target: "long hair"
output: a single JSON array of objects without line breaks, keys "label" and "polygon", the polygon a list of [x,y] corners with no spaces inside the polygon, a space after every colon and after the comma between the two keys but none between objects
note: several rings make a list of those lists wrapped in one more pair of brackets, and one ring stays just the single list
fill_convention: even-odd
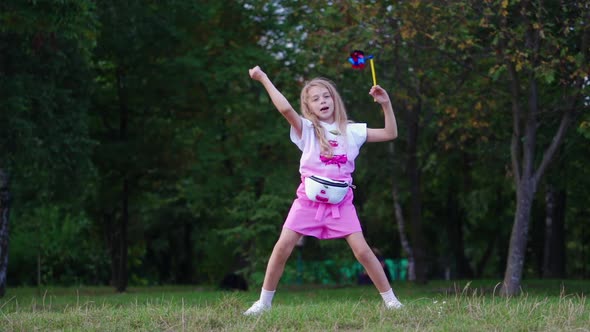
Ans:
[{"label": "long hair", "polygon": [[310,87],[322,87],[328,90],[333,100],[335,121],[340,131],[340,135],[346,136],[346,129],[348,121],[347,112],[341,97],[337,91],[334,83],[326,78],[318,77],[320,78],[315,78],[305,84],[301,92],[300,100],[301,106],[301,112],[304,117],[312,122],[315,134],[319,141],[322,155],[329,157],[333,157],[333,149],[326,137],[324,127],[320,125],[319,120],[315,114],[311,110],[308,103]]}]

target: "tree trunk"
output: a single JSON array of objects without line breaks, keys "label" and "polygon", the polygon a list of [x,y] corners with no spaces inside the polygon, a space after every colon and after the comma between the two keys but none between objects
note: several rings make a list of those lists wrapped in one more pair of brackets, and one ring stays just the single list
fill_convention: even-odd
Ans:
[{"label": "tree trunk", "polygon": [[[128,259],[128,250],[127,235],[129,219],[129,181],[126,169],[120,170],[122,178],[121,212],[121,216],[119,224],[118,235],[116,239],[117,257],[115,268],[116,269],[114,278],[116,290],[123,293],[126,290],[128,279],[127,263]],[[119,103],[120,121],[119,133],[121,142],[126,143],[128,136],[128,121],[129,113],[126,89],[124,82],[124,72],[120,67],[117,73],[117,87]]]},{"label": "tree trunk", "polygon": [[[406,233],[406,223],[402,208],[399,200],[399,196],[395,174],[392,178],[392,192],[394,209],[396,218],[401,245],[403,249],[406,253],[408,258],[408,280],[412,281],[416,281],[415,264],[415,260],[414,253],[411,246]],[[391,159],[391,163],[393,166],[394,154],[394,144],[392,141],[389,145],[389,151]]]},{"label": "tree trunk", "polygon": [[122,214],[120,222],[119,236],[117,240],[119,253],[118,254],[117,271],[116,286],[117,292],[125,292],[128,281],[127,275],[128,247],[127,238],[129,217],[128,208],[128,200],[129,192],[128,180],[124,178],[123,185],[122,210]]},{"label": "tree trunk", "polygon": [[408,135],[408,158],[406,170],[409,177],[411,202],[410,205],[410,219],[411,237],[413,248],[415,269],[416,281],[419,283],[427,283],[427,265],[424,244],[422,224],[421,176],[421,171],[418,164],[418,147],[420,106],[416,106],[414,110],[407,112],[407,122],[406,120]]},{"label": "tree trunk", "polygon": [[[522,111],[518,102],[518,93],[514,92],[512,96],[513,100],[513,131],[511,147],[511,152],[516,192],[516,209],[509,247],[507,263],[501,294],[505,296],[511,296],[516,295],[520,292],[522,275],[526,253],[532,205],[540,173],[535,174],[534,165],[538,122],[537,118],[538,108],[538,96],[537,83],[532,72],[528,74],[530,80],[529,87],[528,110],[524,119],[524,137],[521,137],[521,120]],[[510,66],[511,77],[516,77],[516,69]],[[541,165],[539,172],[543,171],[546,166]]]},{"label": "tree trunk", "polygon": [[[419,283],[425,283],[427,280],[427,265],[424,244],[424,238],[422,226],[421,174],[418,159],[418,142],[420,130],[420,115],[422,111],[422,105],[421,80],[418,76],[409,80],[413,82],[406,87],[410,90],[414,90],[417,101],[415,105],[399,107],[406,110],[403,118],[407,129],[407,151],[406,172],[410,186],[410,192],[409,223],[403,222],[403,226],[408,225],[412,248],[408,243],[405,249],[409,256],[409,277]],[[393,65],[394,79],[399,82],[407,81],[407,68],[401,61],[395,61]],[[399,45],[402,45],[401,35],[397,34],[392,42],[393,45],[398,45],[393,47],[394,58],[401,57]],[[405,220],[402,218],[397,218],[398,222]],[[396,21],[391,21],[393,25]]]},{"label": "tree trunk", "polygon": [[473,271],[466,256],[465,255],[463,225],[463,215],[460,210],[456,197],[453,193],[458,191],[454,188],[449,186],[449,192],[447,195],[447,233],[448,241],[455,263],[455,278],[459,279],[472,278],[473,276]]},{"label": "tree trunk", "polygon": [[8,257],[9,231],[9,220],[10,204],[11,198],[9,188],[9,177],[7,173],[4,169],[0,168],[0,297],[4,297],[6,290],[7,277]]},{"label": "tree trunk", "polygon": [[523,179],[517,189],[517,203],[515,217],[510,240],[507,264],[501,294],[505,296],[511,296],[516,295],[520,292],[523,268],[526,254],[526,250],[530,220],[530,215],[532,206],[532,202],[535,190],[531,180],[527,179]]},{"label": "tree trunk", "polygon": [[566,194],[564,190],[557,191],[552,185],[548,185],[545,195],[546,203],[545,232],[543,258],[543,265],[542,274],[543,278],[559,278],[564,277],[565,273],[565,208]]},{"label": "tree trunk", "polygon": [[108,225],[112,225],[113,227],[108,227],[109,234],[107,236],[110,240],[111,266],[111,285],[115,288],[117,292],[125,292],[128,282],[127,270],[128,252],[127,236],[128,224],[128,187],[127,180],[124,180],[122,188],[121,209],[121,214],[119,218],[111,218],[105,215],[105,220]]}]

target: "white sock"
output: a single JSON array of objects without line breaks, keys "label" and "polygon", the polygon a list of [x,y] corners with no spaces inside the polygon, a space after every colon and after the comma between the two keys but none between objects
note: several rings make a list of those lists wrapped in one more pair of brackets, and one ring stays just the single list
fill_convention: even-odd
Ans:
[{"label": "white sock", "polygon": [[261,291],[260,297],[260,301],[264,304],[270,306],[272,303],[273,298],[276,291],[269,291],[262,288]]},{"label": "white sock", "polygon": [[393,292],[393,290],[391,289],[385,292],[381,293],[380,294],[385,302],[388,303],[388,302],[399,301]]}]

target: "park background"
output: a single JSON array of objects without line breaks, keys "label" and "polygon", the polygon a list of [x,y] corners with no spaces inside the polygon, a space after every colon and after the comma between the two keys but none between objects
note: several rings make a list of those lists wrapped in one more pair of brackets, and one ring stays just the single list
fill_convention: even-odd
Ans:
[{"label": "park background", "polygon": [[[521,278],[588,279],[590,250],[589,158],[590,122],[588,89],[590,17],[589,1],[544,2],[536,1],[294,1],[23,1],[8,0],[0,3],[0,296],[7,287],[45,285],[110,285],[121,293],[131,286],[182,284],[217,285],[230,272],[243,276],[254,289],[261,283],[267,259],[290,206],[299,177],[297,170],[300,153],[288,138],[288,126],[269,101],[263,89],[248,77],[248,69],[259,64],[297,109],[303,81],[322,75],[335,81],[353,120],[374,127],[382,125],[382,112],[367,94],[372,84],[371,70],[353,70],[346,58],[356,48],[374,56],[378,83],[389,91],[398,121],[399,137],[394,142],[365,145],[357,161],[355,202],[368,242],[390,259],[406,258],[410,263],[409,278],[421,283],[436,279],[504,279],[504,293],[517,294]],[[344,242],[307,240],[298,251],[303,262],[331,261],[342,267],[355,260]],[[297,260],[294,255],[286,272],[291,273]]]}]

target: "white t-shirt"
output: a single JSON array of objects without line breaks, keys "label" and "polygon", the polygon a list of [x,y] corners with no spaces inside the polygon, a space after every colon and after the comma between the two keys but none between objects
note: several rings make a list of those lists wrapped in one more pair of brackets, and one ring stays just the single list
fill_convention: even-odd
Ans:
[{"label": "white t-shirt", "polygon": [[336,123],[332,124],[321,122],[320,123],[325,129],[327,138],[330,144],[333,148],[334,155],[330,158],[321,155],[319,140],[315,136],[312,122],[302,117],[302,131],[301,138],[298,138],[293,127],[291,127],[290,134],[291,141],[296,144],[302,152],[299,171],[303,177],[308,177],[312,175],[322,176],[336,180],[345,181],[352,183],[352,174],[355,168],[354,160],[358,156],[361,146],[365,143],[367,136],[367,127],[365,123],[348,123],[345,136],[341,134]]}]

